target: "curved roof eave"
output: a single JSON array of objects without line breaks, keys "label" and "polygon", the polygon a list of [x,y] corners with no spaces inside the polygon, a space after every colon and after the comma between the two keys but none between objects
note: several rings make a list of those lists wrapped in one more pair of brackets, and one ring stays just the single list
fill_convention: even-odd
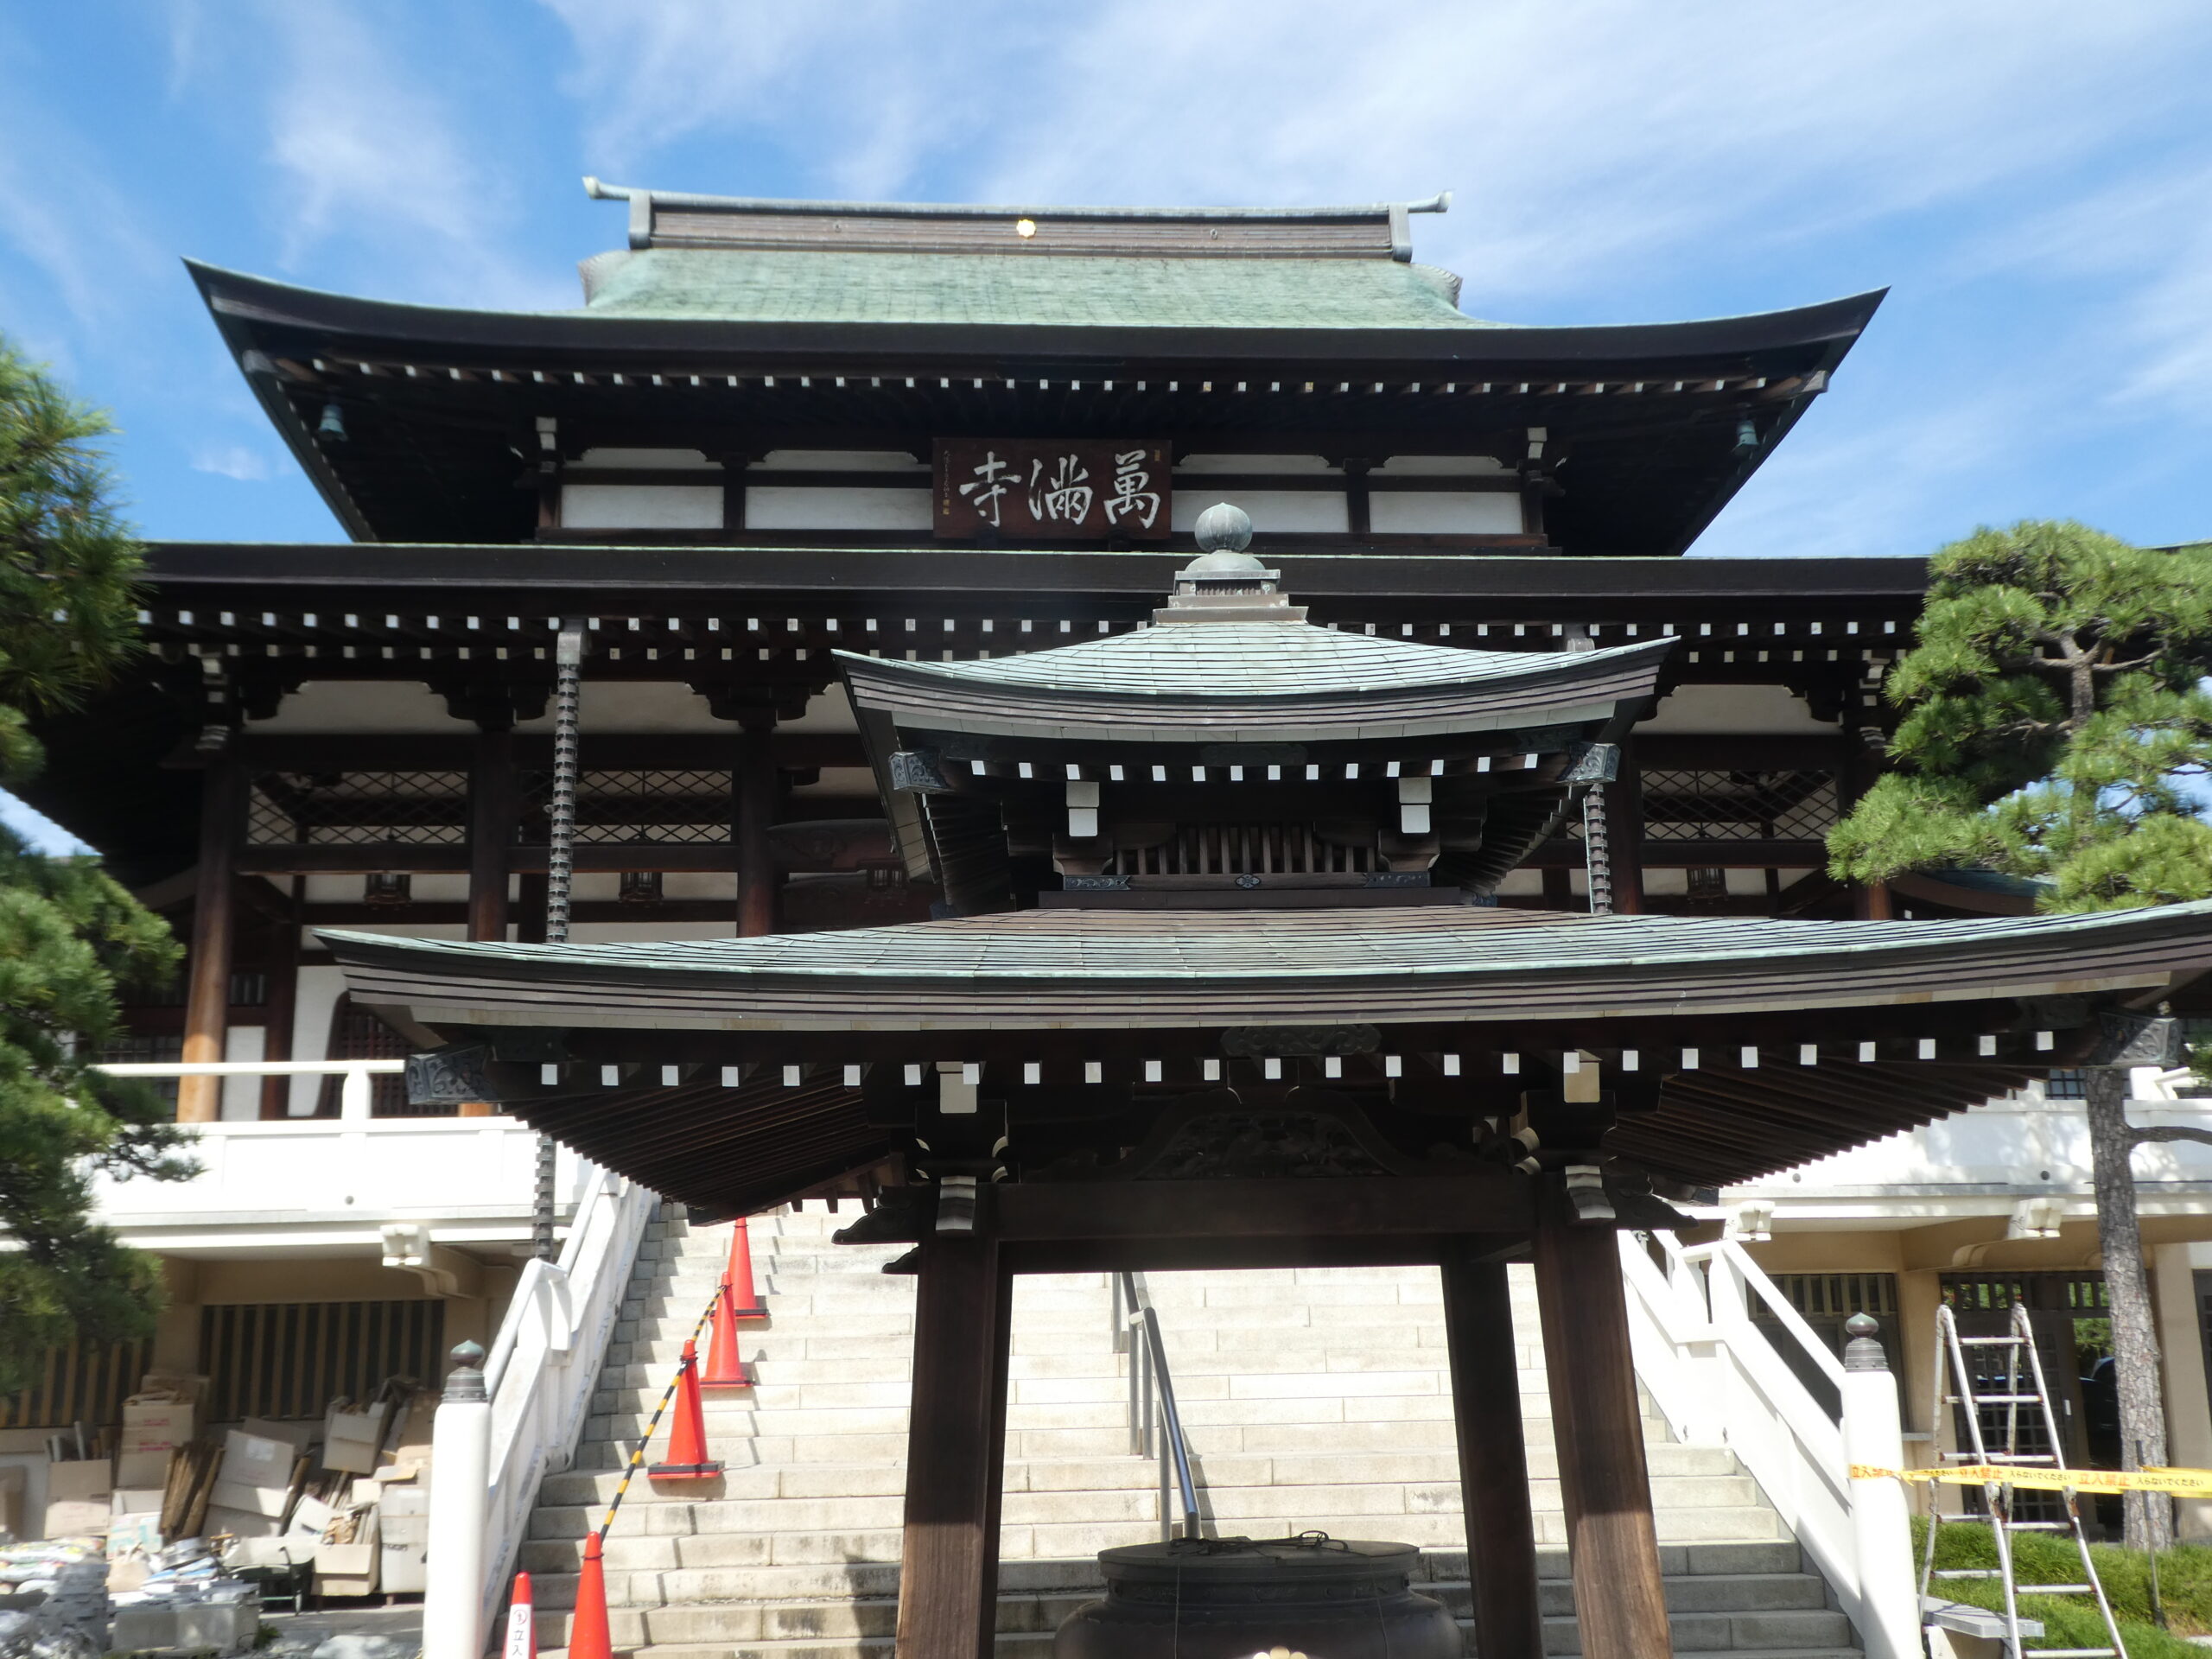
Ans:
[{"label": "curved roof eave", "polygon": [[585,311],[539,313],[476,310],[361,298],[287,284],[187,259],[188,268],[218,323],[299,328],[354,340],[440,349],[575,351],[579,353],[702,351],[757,359],[883,353],[894,341],[902,353],[1063,358],[1106,353],[1118,359],[1235,357],[1506,367],[1520,364],[1684,363],[1789,349],[1826,348],[1808,367],[1831,366],[1862,331],[1888,290],[1881,289],[1790,309],[1699,321],[1621,325],[1345,329],[840,322],[779,323],[606,317]]}]

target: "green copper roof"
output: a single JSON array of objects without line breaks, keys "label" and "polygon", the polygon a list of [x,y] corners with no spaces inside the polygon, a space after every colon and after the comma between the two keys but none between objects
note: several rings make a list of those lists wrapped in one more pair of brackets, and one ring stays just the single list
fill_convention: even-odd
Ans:
[{"label": "green copper roof", "polygon": [[[952,682],[1160,696],[1300,696],[1433,685],[1467,685],[1541,677],[1549,671],[1594,668],[1616,662],[1657,663],[1674,643],[1665,639],[1582,653],[1486,651],[1376,638],[1288,620],[1173,623],[1023,655],[969,662],[893,664],[894,672]],[[838,652],[860,665],[874,663],[861,653]]]},{"label": "green copper roof", "polygon": [[1167,257],[654,249],[599,255],[584,265],[588,315],[617,318],[766,322],[1325,329],[1465,329],[1494,327],[1461,315],[1455,304],[1458,279],[1440,269],[1382,259]]}]

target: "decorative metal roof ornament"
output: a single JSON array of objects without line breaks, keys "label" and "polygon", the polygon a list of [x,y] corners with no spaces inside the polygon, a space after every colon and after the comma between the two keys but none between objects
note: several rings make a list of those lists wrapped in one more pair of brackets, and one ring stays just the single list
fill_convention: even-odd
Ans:
[{"label": "decorative metal roof ornament", "polygon": [[1201,553],[1177,574],[1175,588],[1165,608],[1154,611],[1154,624],[1231,621],[1304,622],[1306,607],[1292,606],[1279,590],[1280,573],[1248,551],[1254,532],[1249,515],[1230,502],[1217,502],[1200,513],[1192,530]]}]

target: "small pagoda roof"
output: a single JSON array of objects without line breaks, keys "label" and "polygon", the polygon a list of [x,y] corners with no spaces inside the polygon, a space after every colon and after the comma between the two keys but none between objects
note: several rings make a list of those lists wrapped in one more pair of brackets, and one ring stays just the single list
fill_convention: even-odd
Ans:
[{"label": "small pagoda roof", "polygon": [[903,724],[958,730],[1090,727],[1160,740],[1219,741],[1229,729],[1270,738],[1290,731],[1307,736],[1413,735],[1443,730],[1477,730],[1546,721],[1609,720],[1621,700],[1650,696],[1672,639],[1579,652],[1493,652],[1388,639],[1289,620],[1162,626],[1016,657],[945,664],[906,663],[838,652],[857,707],[891,713]]},{"label": "small pagoda roof", "polygon": [[1843,922],[1573,914],[1469,906],[1298,911],[1123,912],[1039,909],[875,928],[702,942],[545,945],[474,944],[323,931],[357,1001],[404,1010],[417,1025],[566,1025],[732,1031],[1067,1031],[1242,1025],[1262,1009],[1269,1021],[1506,1022],[1559,1019],[1587,1022],[1593,1044],[1608,1020],[1956,1002],[2151,987],[2212,968],[2212,900],[2125,912],[1905,922]]}]

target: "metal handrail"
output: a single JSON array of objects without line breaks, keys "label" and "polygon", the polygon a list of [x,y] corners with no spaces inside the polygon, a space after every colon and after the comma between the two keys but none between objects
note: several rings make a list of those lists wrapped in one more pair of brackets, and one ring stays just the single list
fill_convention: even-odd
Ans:
[{"label": "metal handrail", "polygon": [[1184,1538],[1201,1537],[1199,1510],[1185,1433],[1180,1421],[1157,1312],[1141,1298],[1133,1274],[1123,1272],[1116,1276],[1121,1307],[1116,1310],[1116,1335],[1141,1330],[1143,1343],[1130,1344],[1130,1421],[1133,1453],[1153,1456],[1149,1442],[1152,1414],[1145,1407],[1145,1383],[1149,1380],[1161,1433],[1163,1533],[1171,1541],[1175,1534],[1167,1516],[1167,1475],[1172,1469],[1181,1502]]}]

